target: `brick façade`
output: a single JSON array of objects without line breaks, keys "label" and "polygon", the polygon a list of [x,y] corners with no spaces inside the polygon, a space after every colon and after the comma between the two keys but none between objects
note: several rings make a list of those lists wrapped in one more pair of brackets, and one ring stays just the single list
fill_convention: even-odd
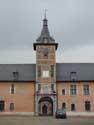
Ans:
[{"label": "brick fa\u00e7ade", "polygon": [[[55,41],[50,35],[48,28],[47,20],[45,16],[45,18],[43,21],[43,28],[41,34],[38,38],[36,42],[36,43],[33,44],[33,48],[36,52],[36,64],[0,64],[0,109],[1,113],[4,112],[14,113],[18,112],[19,113],[23,112],[26,113],[26,112],[35,114],[36,115],[55,115],[56,110],[58,109],[62,109],[62,104],[65,102],[66,106],[65,110],[68,112],[73,112],[78,113],[79,111],[81,115],[82,112],[87,113],[94,113],[94,64],[82,63],[84,64],[76,63],[56,63],[56,51],[58,47],[58,43],[55,42]],[[76,85],[76,95],[70,95],[70,86],[72,85]],[[89,88],[89,93],[88,95],[84,95],[83,86],[88,84]],[[90,103],[90,110],[88,111],[85,110],[85,101],[91,102]],[[53,78],[50,74],[50,71],[53,64],[54,73]],[[11,94],[11,86],[12,82],[14,85],[14,94]],[[44,55],[44,50],[48,48],[48,55],[46,58]],[[41,68],[41,75],[39,78],[38,73],[38,66],[42,67]],[[49,75],[46,77],[43,76],[43,71],[48,71]],[[71,104],[75,104],[75,111],[71,111]],[[14,108],[11,112],[10,108],[10,104],[12,103],[14,104]],[[65,95],[62,95],[62,90],[65,90]],[[55,85],[53,86],[54,90],[48,85],[53,85],[51,84]],[[40,90],[38,90],[38,85],[42,85],[41,86]],[[73,75],[73,79],[71,79],[71,75]],[[45,91],[41,91],[41,90],[45,88]],[[4,104],[3,106],[2,102],[3,100]],[[15,79],[15,75],[17,75],[16,77]]]}]

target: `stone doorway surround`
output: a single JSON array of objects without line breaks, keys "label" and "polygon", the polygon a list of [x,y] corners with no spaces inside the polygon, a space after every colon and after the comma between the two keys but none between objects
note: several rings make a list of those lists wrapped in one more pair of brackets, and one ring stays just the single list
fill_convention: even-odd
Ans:
[{"label": "stone doorway surround", "polygon": [[[52,116],[55,115],[56,109],[57,107],[56,96],[50,95],[36,95],[35,98],[35,115],[39,115],[44,116],[42,115],[50,116],[48,115]],[[47,114],[43,114],[43,110],[42,109],[45,104],[47,107]]]},{"label": "stone doorway surround", "polygon": [[38,103],[38,107],[39,115],[49,116],[53,115],[53,100],[49,97],[44,97],[40,98],[40,99]]}]

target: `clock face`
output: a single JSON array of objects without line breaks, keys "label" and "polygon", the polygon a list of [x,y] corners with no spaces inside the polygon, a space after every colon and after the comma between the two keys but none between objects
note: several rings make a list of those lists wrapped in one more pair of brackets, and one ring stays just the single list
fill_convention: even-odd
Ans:
[{"label": "clock face", "polygon": [[48,48],[44,48],[43,52],[45,57],[47,57],[49,52]]}]

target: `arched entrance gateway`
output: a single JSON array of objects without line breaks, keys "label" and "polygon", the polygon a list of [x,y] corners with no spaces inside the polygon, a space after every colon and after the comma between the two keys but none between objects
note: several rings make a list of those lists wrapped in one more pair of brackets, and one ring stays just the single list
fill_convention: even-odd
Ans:
[{"label": "arched entrance gateway", "polygon": [[49,97],[42,97],[39,101],[38,105],[39,103],[39,109],[38,112],[39,110],[39,115],[45,116],[49,116],[53,115],[53,102],[51,98]]}]

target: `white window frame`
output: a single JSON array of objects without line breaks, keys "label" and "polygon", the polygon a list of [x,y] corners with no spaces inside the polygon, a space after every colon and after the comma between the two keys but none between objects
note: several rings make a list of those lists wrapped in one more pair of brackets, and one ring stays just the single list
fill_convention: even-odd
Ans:
[{"label": "white window frame", "polygon": [[[78,94],[77,90],[78,88],[76,84],[71,84],[69,88],[70,92],[69,90],[70,94],[69,92],[70,96],[77,96]],[[74,95],[71,94],[71,85],[76,86],[76,94]]]},{"label": "white window frame", "polygon": [[[62,96],[66,96],[66,89],[64,88],[61,89],[61,94]],[[65,90],[65,95],[62,94],[62,90]]]},{"label": "white window frame", "polygon": [[[85,96],[89,96],[90,94],[90,85],[89,84],[84,84],[83,87],[83,95]],[[85,94],[84,91],[84,86],[86,86],[84,85],[89,86],[89,94]]]},{"label": "white window frame", "polygon": [[[16,92],[16,87],[14,83],[11,83],[10,86],[10,90],[9,91],[10,95],[14,95]],[[14,84],[14,94],[11,93],[11,84]]]},{"label": "white window frame", "polygon": [[49,70],[44,70],[42,73],[42,77],[45,78],[51,77],[50,76]]}]

